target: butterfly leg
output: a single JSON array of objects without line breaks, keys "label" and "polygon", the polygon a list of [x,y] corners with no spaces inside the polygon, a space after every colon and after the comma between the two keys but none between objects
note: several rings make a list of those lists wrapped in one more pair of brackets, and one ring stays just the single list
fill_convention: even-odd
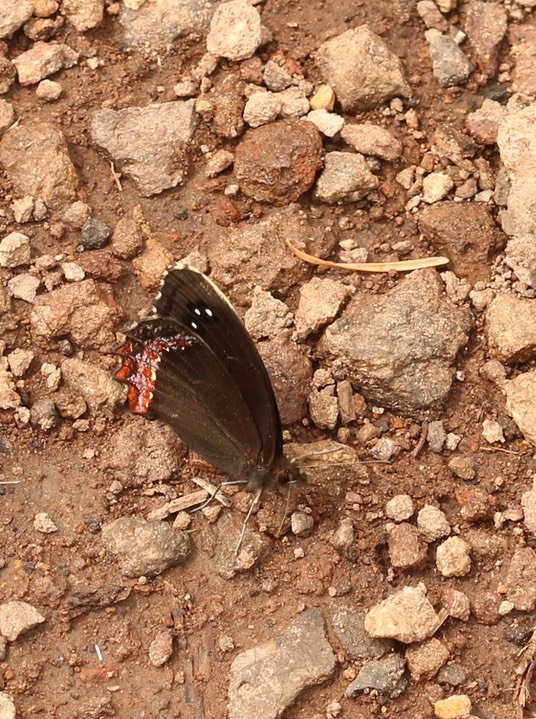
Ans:
[{"label": "butterfly leg", "polygon": [[240,535],[235,551],[235,556],[237,556],[239,552],[241,546],[244,539],[246,528],[251,515],[258,504],[263,490],[262,486],[255,491],[253,500],[248,511],[243,523]]}]

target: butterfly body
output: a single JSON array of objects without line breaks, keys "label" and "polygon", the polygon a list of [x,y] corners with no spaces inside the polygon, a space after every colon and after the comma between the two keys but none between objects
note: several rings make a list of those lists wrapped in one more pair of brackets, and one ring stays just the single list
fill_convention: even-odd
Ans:
[{"label": "butterfly body", "polygon": [[128,385],[128,404],[131,411],[149,418],[158,417],[168,423],[188,446],[238,482],[243,482],[250,489],[256,489],[274,481],[291,481],[297,472],[283,454],[280,417],[269,376],[254,343],[229,301],[211,280],[195,269],[180,264],[172,267],[165,275],[155,302],[153,316],[140,322],[127,336],[126,341],[117,350],[123,359],[115,377]]}]

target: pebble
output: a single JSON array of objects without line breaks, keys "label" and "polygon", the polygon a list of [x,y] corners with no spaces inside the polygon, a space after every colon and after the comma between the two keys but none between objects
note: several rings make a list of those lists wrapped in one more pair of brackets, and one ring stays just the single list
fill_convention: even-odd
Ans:
[{"label": "pebble", "polygon": [[40,41],[34,43],[30,49],[22,53],[12,60],[16,69],[19,83],[24,86],[35,84],[63,68],[65,63],[64,45],[57,43],[48,43]]},{"label": "pebble", "polygon": [[122,573],[128,577],[155,576],[160,574],[170,567],[183,563],[189,555],[192,547],[191,539],[187,533],[176,530],[170,525],[156,521],[151,522],[139,517],[130,517],[124,516],[102,527],[102,538],[106,549],[118,556]]},{"label": "pebble", "polygon": [[355,202],[362,199],[370,192],[378,187],[379,180],[371,171],[364,157],[360,154],[334,151],[326,154],[324,160],[324,168],[317,181],[314,191],[314,196],[317,201],[333,204],[343,201],[350,202]]},{"label": "pebble", "polygon": [[25,234],[15,231],[4,237],[0,243],[0,267],[14,268],[23,265],[29,264],[31,255],[30,244],[29,238]]},{"label": "pebble", "polygon": [[303,91],[295,87],[291,87],[277,94],[281,102],[281,116],[285,118],[297,118],[306,115],[310,109],[309,101]]},{"label": "pebble", "polygon": [[392,567],[396,568],[405,569],[421,567],[425,564],[427,556],[427,546],[423,541],[416,527],[406,522],[403,522],[392,527],[388,534],[388,549],[389,557]]},{"label": "pebble", "polygon": [[400,452],[400,447],[397,442],[389,437],[380,437],[370,450],[370,455],[377,460],[388,462],[389,461]]},{"label": "pebble", "polygon": [[476,473],[473,460],[469,457],[461,456],[453,456],[448,463],[448,467],[453,474],[458,477],[467,481],[474,479],[476,475]]},{"label": "pebble", "polygon": [[227,169],[234,163],[234,153],[224,149],[218,149],[207,161],[205,171],[206,177],[214,177],[225,171]]},{"label": "pebble", "polygon": [[[536,313],[536,299],[523,299],[510,294],[500,293],[495,296],[488,308],[485,318],[487,335],[494,352],[498,359],[508,363],[521,363],[536,358],[536,324],[534,320]],[[511,321],[515,316],[515,322]]]},{"label": "pebble", "polygon": [[311,333],[316,332],[334,320],[350,293],[350,287],[337,280],[326,278],[315,277],[300,286],[299,302],[295,317],[296,332],[300,339],[306,339]]},{"label": "pebble", "polygon": [[436,29],[430,29],[425,31],[425,37],[429,45],[432,62],[433,74],[442,87],[449,87],[465,83],[473,69],[469,60],[453,39],[447,35],[444,35]]},{"label": "pebble", "polygon": [[111,244],[111,249],[114,255],[122,259],[131,259],[137,255],[141,250],[143,246],[143,234],[138,223],[132,218],[125,217],[119,219],[116,224],[112,235]]},{"label": "pebble", "polygon": [[424,540],[430,543],[449,536],[451,531],[449,523],[443,511],[432,505],[426,505],[418,512],[417,519],[417,526]]},{"label": "pebble", "polygon": [[91,214],[91,208],[85,203],[81,201],[77,201],[68,205],[63,212],[61,220],[67,225],[75,229],[81,229],[89,218]]},{"label": "pebble", "polygon": [[7,359],[10,370],[14,376],[20,378],[26,373],[35,357],[34,351],[17,348],[7,355]]},{"label": "pebble", "polygon": [[95,250],[103,247],[107,242],[112,233],[111,229],[105,222],[90,217],[87,219],[82,228],[81,245],[87,250]]},{"label": "pebble", "polygon": [[19,636],[46,621],[44,617],[31,605],[23,601],[9,601],[0,604],[0,635],[11,642],[16,641]]},{"label": "pebble", "polygon": [[159,667],[163,665],[172,657],[173,651],[173,634],[171,630],[167,629],[158,633],[155,638],[151,643],[149,649],[149,660],[152,665],[156,667]]},{"label": "pebble", "polygon": [[36,96],[40,99],[46,102],[51,102],[59,99],[62,93],[62,85],[58,82],[45,79],[38,83],[36,90]]},{"label": "pebble", "polygon": [[317,50],[316,57],[322,78],[334,91],[343,109],[347,112],[358,112],[376,107],[396,96],[410,97],[411,91],[404,77],[400,60],[377,34],[373,33],[366,24],[349,30],[323,43]]},{"label": "pebble", "polygon": [[447,32],[449,28],[449,24],[448,22],[441,13],[433,0],[419,0],[417,3],[416,8],[419,15],[423,21],[427,29],[434,28],[442,32]]},{"label": "pebble", "polygon": [[259,12],[246,0],[232,0],[217,7],[212,19],[206,42],[208,51],[217,56],[221,56],[234,61],[244,60],[253,56],[258,47],[270,39],[269,33],[262,27]]},{"label": "pebble", "polygon": [[286,328],[291,326],[293,319],[293,315],[285,303],[275,298],[268,292],[263,290],[257,286],[254,290],[251,304],[244,317],[244,323],[249,333],[254,339],[258,340],[264,338],[274,337]]},{"label": "pebble", "polygon": [[98,26],[102,22],[104,14],[104,4],[102,0],[85,0],[81,3],[80,0],[62,0],[62,13],[75,28],[78,32],[83,33]]},{"label": "pebble", "polygon": [[503,386],[506,396],[506,406],[508,411],[524,436],[536,446],[536,369],[519,374],[513,379],[505,382]]},{"label": "pebble", "polygon": [[445,699],[436,701],[434,704],[434,713],[437,719],[469,719],[472,707],[470,698],[466,695],[454,695]]},{"label": "pebble", "polygon": [[[229,719],[237,719],[255,716],[265,719],[277,719],[306,687],[326,681],[335,671],[336,657],[327,639],[322,615],[318,609],[306,609],[284,629],[280,635],[272,637],[266,642],[241,652],[234,658],[230,670],[228,714]],[[249,687],[254,687],[254,692],[250,691]]]},{"label": "pebble", "polygon": [[471,571],[471,562],[468,544],[462,539],[458,537],[450,537],[437,547],[436,556],[436,566],[441,575],[445,577],[453,577],[466,576]]},{"label": "pebble", "polygon": [[0,691],[0,715],[1,719],[16,719],[16,707],[13,699],[10,694],[6,692]]},{"label": "pebble", "polygon": [[467,622],[470,616],[470,601],[468,596],[464,593],[458,590],[453,589],[449,589],[446,594],[444,604],[449,616],[464,622]]},{"label": "pebble", "polygon": [[514,608],[518,611],[525,612],[532,612],[536,604],[536,553],[531,547],[524,547],[515,551],[508,567],[504,583],[506,587],[507,591],[506,597],[501,597],[502,600],[506,599],[514,604]]},{"label": "pebble", "polygon": [[443,449],[447,434],[443,426],[443,422],[439,420],[435,420],[430,422],[428,426],[427,442],[431,450],[437,453],[441,453]]},{"label": "pebble", "polygon": [[74,392],[77,396],[81,396],[93,412],[113,411],[123,403],[125,395],[124,388],[105,370],[89,362],[74,357],[65,359],[61,365],[61,373],[64,384]]},{"label": "pebble", "polygon": [[45,534],[49,534],[59,531],[57,526],[47,513],[42,512],[35,515],[33,525],[35,530],[41,533]]},{"label": "pebble", "polygon": [[40,281],[38,277],[27,273],[22,273],[8,280],[8,285],[9,289],[15,298],[22,300],[29,303],[33,303],[37,295],[37,291],[40,285]]},{"label": "pebble", "polygon": [[308,404],[311,421],[319,428],[332,430],[336,427],[339,413],[338,408],[338,402],[337,397],[323,391],[319,391],[312,389],[308,396]]},{"label": "pebble", "polygon": [[315,109],[317,110],[312,110],[307,114],[306,118],[315,125],[322,134],[328,137],[333,137],[340,132],[346,122],[343,117],[337,114],[328,111],[324,109]]},{"label": "pebble", "polygon": [[454,182],[450,176],[444,172],[433,172],[423,178],[422,196],[424,201],[429,204],[432,204],[445,198],[454,186]]},{"label": "pebble", "polygon": [[310,104],[311,110],[316,110],[323,109],[330,112],[334,109],[336,96],[332,88],[328,85],[322,83],[316,90],[310,99]]},{"label": "pebble", "polygon": [[500,443],[504,443],[505,439],[502,426],[495,420],[485,419],[482,424],[482,435],[485,440],[490,444]]},{"label": "pebble", "polygon": [[402,152],[402,143],[390,132],[386,129],[380,126],[368,123],[362,124],[352,124],[346,123],[341,131],[341,138],[348,144],[352,146],[355,151],[364,155],[368,155],[375,156],[387,161],[393,161],[400,157]]},{"label": "pebble", "polygon": [[469,38],[476,62],[480,71],[488,77],[493,77],[498,70],[500,45],[507,30],[508,18],[506,9],[498,4],[473,0],[468,4],[465,25],[465,30]]},{"label": "pebble", "polygon": [[11,374],[8,370],[8,361],[6,357],[0,357],[0,409],[14,409],[20,406],[21,402],[21,398],[15,390],[15,386],[13,382],[13,378]]},{"label": "pebble", "polygon": [[85,277],[85,272],[79,264],[75,262],[63,262],[61,266],[64,276],[67,281],[74,282],[83,280]]},{"label": "pebble", "polygon": [[451,663],[441,667],[437,676],[437,681],[441,684],[446,684],[455,687],[464,684],[467,679],[467,673],[461,665],[456,663]]},{"label": "pebble", "polygon": [[405,675],[405,659],[396,653],[391,655],[375,660],[367,661],[360,670],[355,680],[350,683],[345,690],[345,696],[349,698],[355,697],[359,693],[367,689],[373,689],[377,691],[382,703],[394,699],[402,694],[407,687],[408,681]]},{"label": "pebble", "polygon": [[311,515],[300,511],[296,511],[291,514],[291,531],[295,536],[306,537],[310,535],[314,527],[314,520]]},{"label": "pebble", "polygon": [[48,432],[56,426],[58,419],[55,404],[50,398],[42,398],[35,401],[32,406],[30,412],[30,418],[31,424],[45,432]]},{"label": "pebble", "polygon": [[245,122],[251,127],[255,128],[275,121],[279,116],[282,109],[282,101],[275,93],[259,91],[251,95],[245,104],[243,116]]},{"label": "pebble", "polygon": [[433,607],[421,589],[417,587],[405,587],[377,605],[371,608],[365,617],[365,629],[370,636],[376,638],[391,638],[406,644],[419,642],[432,636],[438,628],[438,617]]},{"label": "pebble", "polygon": [[[533,479],[533,485],[531,489],[521,495],[521,505],[523,509],[523,519],[525,527],[531,534],[536,535],[536,475]],[[11,355],[7,356],[9,361]],[[16,373],[12,370],[15,375]]]},{"label": "pebble", "polygon": [[28,222],[31,220],[34,209],[34,198],[30,195],[25,195],[27,196],[14,201],[11,206],[15,221],[20,224]]},{"label": "pebble", "polygon": [[436,638],[431,638],[414,647],[409,647],[406,651],[405,655],[409,671],[412,677],[415,681],[419,681],[424,678],[429,680],[434,677],[449,658],[449,652],[445,644]]},{"label": "pebble", "polygon": [[16,116],[14,107],[8,102],[6,100],[0,99],[0,135],[2,135],[15,121]]},{"label": "pebble", "polygon": [[331,545],[338,549],[345,549],[351,546],[355,540],[355,532],[352,520],[348,517],[344,517],[339,520],[337,528],[329,540]]},{"label": "pebble", "polygon": [[396,495],[386,503],[386,516],[397,522],[401,522],[409,519],[413,516],[415,509],[412,498],[406,494],[399,495]]},{"label": "pebble", "polygon": [[264,83],[269,90],[276,92],[286,89],[292,83],[292,78],[285,68],[279,65],[272,60],[269,60],[264,67],[263,74]]}]

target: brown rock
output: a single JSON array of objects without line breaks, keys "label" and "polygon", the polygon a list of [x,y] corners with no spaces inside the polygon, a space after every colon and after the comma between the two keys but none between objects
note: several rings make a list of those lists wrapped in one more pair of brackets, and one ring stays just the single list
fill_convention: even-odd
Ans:
[{"label": "brown rock", "polygon": [[313,185],[316,173],[322,166],[322,141],[320,133],[312,123],[302,120],[290,119],[249,130],[236,149],[234,169],[243,193],[255,199],[279,205],[284,205],[296,200]]},{"label": "brown rock", "polygon": [[389,556],[392,566],[396,568],[408,568],[421,566],[425,563],[427,555],[427,546],[422,539],[416,527],[406,522],[402,522],[392,528],[388,535],[388,546]]}]

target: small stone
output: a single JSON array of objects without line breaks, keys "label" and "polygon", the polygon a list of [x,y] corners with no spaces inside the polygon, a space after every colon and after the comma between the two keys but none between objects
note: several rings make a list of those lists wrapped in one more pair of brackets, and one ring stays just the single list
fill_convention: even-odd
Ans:
[{"label": "small stone", "polygon": [[0,244],[0,267],[13,268],[30,263],[30,245],[29,238],[21,232],[12,232],[3,238]]},{"label": "small stone", "polygon": [[454,182],[450,176],[444,172],[434,172],[423,178],[423,185],[422,196],[424,201],[429,204],[432,204],[445,198],[450,191],[454,186]]},{"label": "small stone", "polygon": [[32,406],[30,412],[30,419],[32,426],[37,427],[46,433],[55,427],[57,423],[57,416],[55,404],[51,399],[43,398],[35,401]]},{"label": "small stone", "polygon": [[437,680],[440,684],[446,684],[455,687],[464,684],[467,679],[467,673],[461,665],[456,663],[451,663],[444,666],[438,671]]},{"label": "small stone", "polygon": [[301,286],[298,306],[295,319],[297,336],[301,339],[305,339],[308,335],[321,329],[335,319],[345,301],[349,297],[350,289],[341,282],[328,278],[315,277]]},{"label": "small stone", "polygon": [[20,635],[32,629],[46,620],[32,605],[22,601],[9,601],[0,604],[0,635],[12,642],[17,640]]},{"label": "small stone", "polygon": [[12,697],[6,692],[0,692],[0,715],[1,719],[16,719],[16,707]]},{"label": "small stone", "polygon": [[333,151],[326,154],[324,161],[324,168],[316,183],[314,194],[316,200],[330,204],[335,204],[341,201],[354,202],[362,199],[371,191],[377,188],[379,183],[378,179],[371,171],[364,157],[359,154]]},{"label": "small stone", "polygon": [[120,218],[117,222],[111,240],[111,248],[114,255],[122,259],[131,259],[139,253],[143,246],[143,235],[138,224],[134,219],[128,218]]},{"label": "small stone", "polygon": [[259,91],[254,93],[245,104],[243,116],[245,122],[253,128],[260,127],[276,120],[280,115],[282,108],[282,103],[280,98],[272,93]]},{"label": "small stone", "polygon": [[34,208],[34,198],[29,195],[13,202],[12,207],[15,221],[20,224],[28,222],[31,220]]},{"label": "small stone", "polygon": [[334,109],[335,103],[335,94],[332,88],[328,85],[322,83],[317,89],[310,99],[310,106],[312,110],[324,109],[330,112]]},{"label": "small stone", "polygon": [[68,281],[74,282],[83,280],[85,277],[85,273],[78,263],[74,262],[64,262],[61,266],[65,279]]},{"label": "small stone", "polygon": [[23,273],[11,278],[8,282],[9,289],[15,298],[22,300],[29,303],[33,303],[37,295],[37,291],[40,285],[40,281],[39,278],[27,273]]},{"label": "small stone", "polygon": [[50,43],[39,41],[33,44],[31,48],[14,58],[13,63],[17,71],[18,79],[21,85],[30,85],[35,84],[58,71],[64,67],[65,59],[64,49],[66,46],[56,43]]},{"label": "small stone", "polygon": [[173,651],[173,633],[168,629],[159,633],[151,643],[149,650],[149,659],[152,665],[156,667],[162,666],[164,664],[171,658]]},{"label": "small stone", "polygon": [[450,535],[451,529],[445,514],[439,509],[432,505],[425,505],[419,512],[417,518],[417,526],[425,541],[432,542]]},{"label": "small stone", "polygon": [[493,444],[499,442],[504,444],[505,440],[502,427],[497,421],[487,419],[483,421],[483,427],[482,436],[488,443]]},{"label": "small stone", "polygon": [[50,534],[58,531],[57,526],[47,513],[42,512],[35,515],[33,524],[35,530],[41,533],[46,534]]},{"label": "small stone", "polygon": [[465,541],[458,537],[450,537],[438,546],[436,554],[436,566],[443,577],[464,576],[470,572],[471,568],[471,561],[469,553],[469,547]]},{"label": "small stone", "polygon": [[62,222],[75,229],[81,229],[90,216],[91,212],[91,208],[85,203],[81,201],[76,201],[66,207],[62,217]]},{"label": "small stone", "polygon": [[3,3],[2,12],[0,16],[0,39],[9,38],[32,16],[33,5],[32,0],[2,0]]},{"label": "small stone", "polygon": [[391,564],[394,568],[408,569],[423,566],[426,560],[427,554],[427,547],[421,538],[416,527],[406,522],[402,522],[391,529],[388,534],[388,551]]},{"label": "small stone", "polygon": [[355,539],[355,533],[352,521],[349,517],[343,517],[339,522],[338,526],[329,541],[336,549],[344,549],[351,546]]},{"label": "small stone", "polygon": [[[522,494],[521,499],[521,505],[523,509],[524,519],[524,525],[531,534],[536,535],[536,477],[533,481],[532,489]],[[11,355],[7,356],[9,361]],[[15,373],[12,368],[13,375]]]},{"label": "small stone", "polygon": [[428,638],[434,634],[438,627],[438,617],[431,604],[421,589],[416,587],[405,587],[370,609],[365,618],[365,629],[372,638],[391,638],[407,644],[421,641]]},{"label": "small stone", "polygon": [[22,377],[29,368],[35,356],[34,352],[20,348],[17,348],[7,355],[7,358],[10,370],[15,377]]},{"label": "small stone", "polygon": [[258,47],[269,39],[263,30],[259,13],[247,0],[231,0],[220,5],[214,12],[206,42],[208,51],[217,56],[221,56],[233,61],[237,61],[249,58],[253,56]]},{"label": "small stone", "polygon": [[425,30],[425,38],[429,44],[434,76],[442,87],[449,87],[464,83],[469,76],[473,68],[470,62],[463,52],[452,38],[434,29]]},{"label": "small stone", "polygon": [[471,699],[466,695],[454,695],[445,699],[436,701],[434,704],[434,713],[437,719],[469,719],[471,712]]},{"label": "small stone", "polygon": [[405,655],[411,676],[415,681],[419,681],[423,678],[428,679],[432,679],[449,658],[449,652],[446,646],[436,638],[432,638],[414,647],[407,648]]},{"label": "small stone", "polygon": [[334,429],[337,423],[338,415],[338,402],[337,397],[313,389],[309,394],[308,398],[309,412],[311,419],[316,426],[322,429]]},{"label": "small stone", "polygon": [[296,511],[291,514],[291,531],[295,536],[306,537],[310,535],[314,526],[314,520],[312,516],[304,512]]},{"label": "small stone", "polygon": [[90,217],[87,219],[82,228],[82,235],[81,242],[85,250],[93,250],[102,248],[105,245],[112,233],[110,228],[105,222]]},{"label": "small stone", "polygon": [[343,117],[337,114],[328,111],[324,109],[317,109],[311,111],[307,114],[306,119],[313,123],[323,135],[332,138],[343,128],[345,121]]},{"label": "small stone", "polygon": [[279,65],[271,59],[266,64],[263,71],[263,77],[264,83],[269,90],[276,92],[286,89],[292,83],[292,78],[285,68]]},{"label": "small stone", "polygon": [[62,87],[60,83],[46,79],[38,83],[36,90],[36,96],[40,99],[46,102],[51,102],[59,99],[62,93]]},{"label": "small stone", "polygon": [[397,654],[392,654],[386,657],[369,661],[364,664],[355,680],[348,685],[345,691],[345,697],[355,697],[358,693],[367,689],[373,689],[377,691],[383,702],[400,696],[407,687],[407,680],[405,676],[405,660]]},{"label": "small stone", "polygon": [[475,478],[476,474],[473,461],[471,458],[462,456],[455,456],[448,462],[448,466],[451,472],[458,477],[467,481],[469,481]]},{"label": "small stone", "polygon": [[436,421],[431,421],[428,426],[427,442],[432,452],[441,453],[447,436],[442,422],[438,420]]},{"label": "small stone", "polygon": [[293,316],[286,304],[272,296],[269,292],[263,290],[257,286],[254,290],[252,302],[244,317],[244,323],[248,331],[254,339],[271,338],[276,336],[283,330],[291,325]]},{"label": "small stone", "polygon": [[414,504],[412,498],[406,494],[400,494],[402,495],[397,495],[387,502],[386,507],[386,516],[397,522],[401,522],[411,518],[415,510]]},{"label": "small stone", "polygon": [[400,452],[400,447],[395,440],[388,437],[380,437],[371,449],[370,454],[376,459],[382,461],[388,461]]},{"label": "small stone", "polygon": [[462,621],[467,622],[470,615],[470,601],[468,596],[462,592],[454,589],[449,589],[446,594],[444,602],[445,608],[449,616]]},{"label": "small stone", "polygon": [[383,127],[369,123],[361,124],[351,124],[347,123],[341,130],[341,138],[358,152],[364,155],[370,155],[379,157],[387,161],[393,161],[400,157],[402,152],[402,144],[396,137]]},{"label": "small stone", "polygon": [[205,173],[207,177],[214,177],[223,172],[233,164],[234,156],[232,152],[221,148],[214,153],[207,162],[205,169]]}]

